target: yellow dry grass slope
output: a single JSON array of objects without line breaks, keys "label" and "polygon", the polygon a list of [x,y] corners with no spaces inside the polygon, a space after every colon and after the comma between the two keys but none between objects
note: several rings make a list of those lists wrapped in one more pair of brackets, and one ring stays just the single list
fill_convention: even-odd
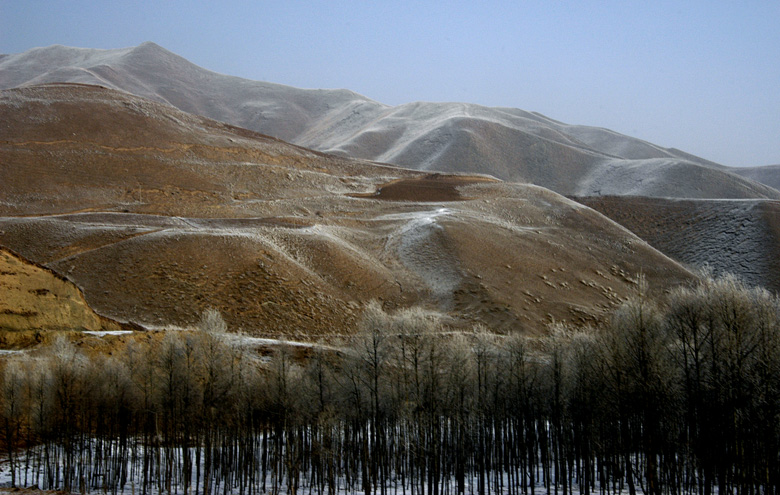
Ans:
[{"label": "yellow dry grass slope", "polygon": [[53,330],[116,330],[120,328],[119,324],[96,314],[88,305],[81,291],[73,284],[51,270],[35,264],[0,246],[0,331]]}]

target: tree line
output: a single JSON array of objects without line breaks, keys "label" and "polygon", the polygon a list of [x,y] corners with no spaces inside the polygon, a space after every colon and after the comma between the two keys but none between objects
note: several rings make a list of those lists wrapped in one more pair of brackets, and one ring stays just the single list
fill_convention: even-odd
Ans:
[{"label": "tree line", "polygon": [[776,493],[780,478],[780,307],[777,297],[761,289],[747,288],[734,278],[725,277],[675,289],[656,300],[647,296],[641,283],[635,297],[621,305],[605,328],[574,328],[557,324],[546,337],[498,336],[479,326],[471,332],[445,332],[440,320],[418,308],[387,313],[377,304],[368,305],[358,331],[338,348],[313,345],[302,360],[285,344],[264,358],[227,338],[225,323],[216,311],[205,312],[196,331],[167,333],[160,346],[129,345],[112,356],[88,356],[62,338],[41,354],[9,359],[2,374],[0,440],[11,472],[10,484],[79,492],[217,494],[291,493],[326,494],[346,493],[422,495],[489,494],[646,494]]}]

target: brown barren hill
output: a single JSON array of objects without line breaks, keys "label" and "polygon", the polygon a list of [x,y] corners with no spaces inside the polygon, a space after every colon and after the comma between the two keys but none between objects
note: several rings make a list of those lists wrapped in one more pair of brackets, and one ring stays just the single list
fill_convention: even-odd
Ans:
[{"label": "brown barren hill", "polygon": [[4,342],[8,340],[7,331],[47,330],[117,330],[123,327],[119,323],[98,315],[88,306],[82,293],[75,285],[53,271],[23,258],[5,248],[0,247],[0,323],[0,338]]},{"label": "brown barren hill", "polygon": [[363,198],[374,198],[392,201],[441,202],[463,200],[459,187],[485,182],[497,182],[497,179],[488,176],[460,175],[435,173],[419,177],[398,179],[379,186],[374,193],[355,194],[354,197]]},{"label": "brown barren hill", "polygon": [[0,243],[78,283],[90,305],[102,314],[150,327],[184,327],[194,324],[205,308],[218,308],[232,328],[254,335],[308,338],[353,332],[365,304],[378,299],[386,309],[420,306],[441,315],[453,327],[468,328],[479,322],[498,332],[543,332],[550,321],[600,322],[613,307],[636,292],[637,273],[644,272],[654,291],[691,280],[691,273],[626,230],[592,210],[545,189],[473,175],[431,174],[319,153],[114,90],[92,86],[56,84],[0,91],[0,144],[0,180],[9,185],[0,189]]}]

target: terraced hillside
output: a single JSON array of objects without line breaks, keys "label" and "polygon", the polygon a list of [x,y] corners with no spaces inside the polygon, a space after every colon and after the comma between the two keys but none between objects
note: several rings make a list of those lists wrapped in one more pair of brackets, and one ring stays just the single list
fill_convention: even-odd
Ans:
[{"label": "terraced hillside", "polygon": [[101,314],[151,327],[184,326],[194,323],[205,308],[219,309],[232,327],[254,335],[312,336],[349,332],[368,300],[379,299],[386,308],[419,306],[443,315],[452,326],[468,326],[480,322],[499,332],[542,332],[551,320],[594,322],[635,291],[637,272],[643,271],[655,291],[692,279],[689,272],[623,228],[590,209],[540,187],[502,182],[485,176],[428,174],[318,153],[121,92],[92,86],[56,84],[1,91],[0,97],[0,182],[9,186],[0,189],[0,243],[55,271],[82,289],[88,302]]}]

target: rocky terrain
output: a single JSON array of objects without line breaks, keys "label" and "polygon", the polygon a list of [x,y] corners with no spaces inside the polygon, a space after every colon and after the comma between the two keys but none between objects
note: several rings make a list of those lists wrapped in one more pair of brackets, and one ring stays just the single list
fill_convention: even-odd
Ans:
[{"label": "rocky terrain", "polygon": [[625,197],[583,197],[577,199],[628,228],[656,248],[693,269],[708,268],[716,275],[727,273],[735,274],[751,286],[760,286],[780,293],[780,202],[773,201],[725,200],[675,200],[656,198]]},{"label": "rocky terrain", "polygon": [[116,90],[76,84],[52,84],[1,91],[0,100],[0,244],[76,284],[98,314],[151,328],[190,326],[205,308],[218,308],[233,329],[257,336],[312,337],[352,331],[364,304],[376,298],[388,309],[417,306],[442,315],[453,327],[483,323],[495,331],[540,333],[552,319],[592,324],[605,318],[611,308],[635,292],[637,273],[643,272],[656,292],[692,279],[692,274],[624,228],[591,209],[539,186],[503,182],[484,175],[455,175],[427,173],[314,152],[247,130],[186,113],[169,106]]},{"label": "rocky terrain", "polygon": [[567,195],[629,195],[686,198],[780,198],[776,168],[748,174],[713,163],[675,149],[669,149],[600,128],[564,124],[537,113],[508,108],[488,108],[470,104],[417,102],[391,107],[347,90],[306,90],[218,74],[199,67],[151,42],[134,48],[102,50],[53,46],[0,57],[0,89],[51,82],[73,82],[103,85],[176,106],[182,110],[246,128],[316,150],[429,171],[483,173],[505,180],[533,183]]}]

